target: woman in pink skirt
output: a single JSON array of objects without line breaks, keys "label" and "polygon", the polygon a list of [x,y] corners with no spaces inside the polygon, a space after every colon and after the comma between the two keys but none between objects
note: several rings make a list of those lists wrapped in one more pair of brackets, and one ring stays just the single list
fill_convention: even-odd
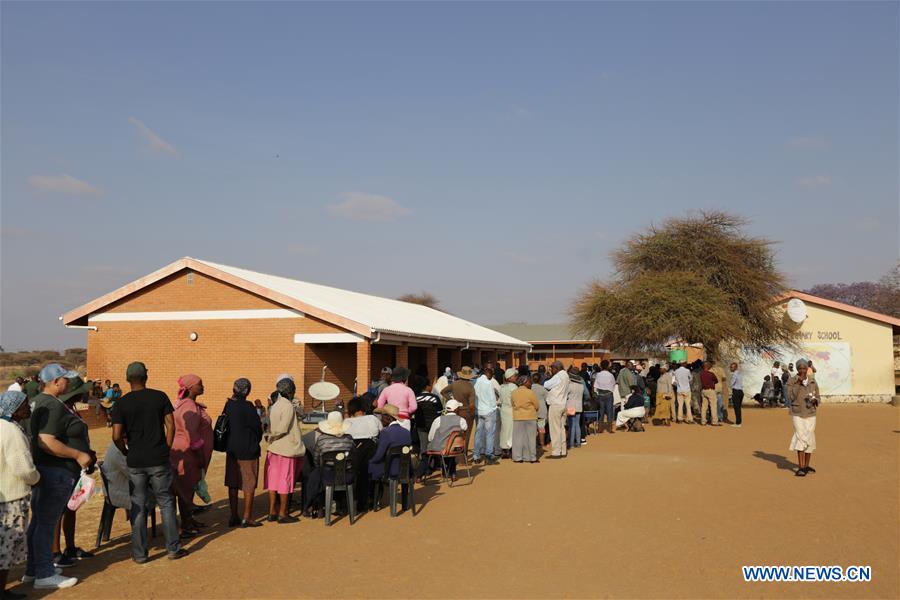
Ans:
[{"label": "woman in pink skirt", "polygon": [[[269,445],[265,463],[264,486],[269,494],[269,506],[268,521],[276,521],[280,523],[292,523],[298,520],[288,515],[288,496],[293,492],[297,474],[302,464],[302,457],[305,452],[301,437],[301,429],[292,402],[297,389],[291,376],[284,376],[275,384],[279,396],[269,410]],[[281,501],[276,515],[276,500]]]}]

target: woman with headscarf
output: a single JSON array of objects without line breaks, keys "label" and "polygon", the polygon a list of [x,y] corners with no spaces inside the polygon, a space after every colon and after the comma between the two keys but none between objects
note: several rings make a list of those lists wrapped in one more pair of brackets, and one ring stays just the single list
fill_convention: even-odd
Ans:
[{"label": "woman with headscarf", "polygon": [[796,451],[798,456],[798,468],[794,475],[801,477],[817,471],[809,466],[811,455],[816,450],[816,439],[815,434],[817,409],[820,399],[820,393],[817,383],[810,375],[808,361],[801,359],[796,362],[797,375],[789,380],[787,395],[789,408],[794,428],[794,432],[789,449]]},{"label": "woman with headscarf", "polygon": [[181,519],[182,537],[191,537],[199,533],[199,528],[205,526],[193,519],[193,498],[197,484],[201,481],[203,467],[206,462],[206,451],[203,433],[203,419],[195,399],[204,393],[202,378],[194,374],[187,374],[178,379],[178,399],[174,408],[175,434],[171,449],[170,458],[175,474],[175,487]]},{"label": "woman with headscarf", "polygon": [[500,386],[499,401],[499,416],[500,420],[499,437],[499,444],[502,458],[510,458],[513,441],[513,415],[512,394],[517,389],[516,380],[518,376],[518,369],[510,368],[505,371],[503,375],[505,382]]},{"label": "woman with headscarf", "polygon": [[29,441],[19,422],[31,416],[30,406],[25,393],[18,391],[8,391],[0,394],[0,593],[4,599],[19,600],[27,596],[6,590],[7,577],[10,568],[25,561],[27,548],[25,534],[32,488],[41,478],[33,462]]},{"label": "woman with headscarf", "polygon": [[[264,488],[268,491],[269,499],[268,521],[276,521],[280,523],[292,523],[298,520],[288,514],[289,495],[293,492],[298,473],[302,465],[301,457],[306,453],[302,441],[300,424],[292,402],[296,393],[296,387],[292,378],[286,375],[280,377],[276,385],[277,398],[269,410],[269,442],[264,471]],[[276,515],[276,501],[280,502]]]},{"label": "woman with headscarf", "polygon": [[[256,408],[247,398],[251,391],[251,382],[244,377],[234,381],[232,397],[226,402],[223,413],[228,417],[228,433],[226,448],[225,485],[228,489],[230,513],[229,526],[255,527],[262,524],[252,520],[252,506],[258,479],[258,472],[262,431],[262,424]],[[243,491],[243,511],[240,518],[238,512],[238,491]]]}]

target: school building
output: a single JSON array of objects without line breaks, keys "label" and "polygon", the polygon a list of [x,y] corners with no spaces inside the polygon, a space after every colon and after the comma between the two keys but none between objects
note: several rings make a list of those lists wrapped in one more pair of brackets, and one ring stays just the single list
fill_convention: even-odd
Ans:
[{"label": "school building", "polygon": [[323,379],[338,385],[343,401],[357,392],[363,393],[384,367],[405,366],[414,371],[423,367],[432,379],[448,365],[452,368],[494,361],[512,364],[523,362],[530,345],[516,338],[424,306],[261,273],[186,257],[71,311],[60,317],[65,326],[87,328],[87,375],[92,379],[108,379],[123,384],[126,365],[135,360],[147,364],[150,386],[164,391],[174,398],[178,376],[194,372],[203,379],[206,391],[202,400],[215,415],[225,403],[235,379],[246,376],[254,384],[250,399],[265,399],[274,388],[278,374],[292,373],[306,409],[318,408],[308,393],[309,386]]},{"label": "school building", "polygon": [[828,402],[891,402],[896,392],[899,372],[895,357],[897,350],[895,339],[900,335],[900,319],[793,290],[777,301],[782,317],[797,333],[798,348],[781,348],[760,357],[748,357],[743,362],[745,394],[751,396],[756,393],[775,360],[792,363],[801,358],[811,360],[817,371],[815,376],[824,400]]}]

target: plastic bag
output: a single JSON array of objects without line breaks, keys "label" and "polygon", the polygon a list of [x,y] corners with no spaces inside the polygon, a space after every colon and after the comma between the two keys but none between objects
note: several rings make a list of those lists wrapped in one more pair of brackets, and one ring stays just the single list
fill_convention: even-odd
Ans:
[{"label": "plastic bag", "polygon": [[72,511],[76,511],[84,504],[88,501],[95,491],[95,479],[89,475],[84,471],[82,471],[79,479],[76,483],[74,490],[67,504],[68,509]]},{"label": "plastic bag", "polygon": [[208,487],[205,478],[205,471],[202,471],[202,476],[196,487],[196,492],[199,497],[207,504],[211,504],[211,497],[208,491]]}]

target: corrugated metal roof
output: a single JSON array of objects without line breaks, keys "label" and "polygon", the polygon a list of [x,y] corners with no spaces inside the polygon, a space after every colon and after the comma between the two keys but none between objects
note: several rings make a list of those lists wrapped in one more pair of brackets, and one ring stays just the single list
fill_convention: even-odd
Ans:
[{"label": "corrugated metal roof", "polygon": [[440,311],[423,306],[400,301],[257,272],[198,259],[194,259],[209,266],[273,291],[306,303],[328,312],[368,326],[376,333],[477,343],[505,346],[524,350],[530,346],[527,342]]},{"label": "corrugated metal roof", "polygon": [[589,342],[600,343],[600,340],[592,340],[583,338],[577,338],[572,335],[569,325],[565,324],[538,324],[516,323],[509,323],[500,325],[492,325],[491,328],[510,336],[527,341],[531,343],[538,342]]}]

